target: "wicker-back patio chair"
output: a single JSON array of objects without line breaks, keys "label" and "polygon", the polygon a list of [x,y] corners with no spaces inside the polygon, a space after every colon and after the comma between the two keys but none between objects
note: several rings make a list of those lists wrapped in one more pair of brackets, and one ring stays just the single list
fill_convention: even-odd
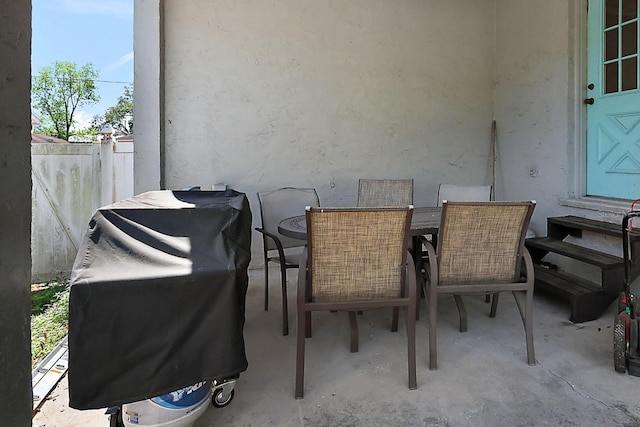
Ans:
[{"label": "wicker-back patio chair", "polygon": [[[298,310],[296,375],[295,398],[303,398],[304,385],[305,337],[311,336],[311,311],[348,311],[351,329],[351,352],[358,352],[358,340],[356,311],[384,307],[407,307],[408,313],[414,313],[416,302],[416,281],[412,259],[407,250],[408,235],[413,209],[409,207],[365,208],[309,208],[306,213],[307,235],[307,247],[303,252],[299,273],[297,305]],[[416,389],[415,338],[415,315],[407,315],[409,389]]]},{"label": "wicker-back patio chair", "polygon": [[[359,179],[358,194],[358,207],[365,207],[402,206],[413,205],[413,187],[414,183],[413,179]],[[399,309],[394,307],[393,312],[391,330],[395,332],[398,327]],[[408,248],[412,248],[412,243],[410,239]]]},{"label": "wicker-back patio chair", "polygon": [[[461,295],[482,292],[493,294],[504,291],[512,291],[524,324],[527,349],[527,360],[530,365],[535,364],[532,324],[532,306],[534,286],[534,276],[532,259],[524,246],[525,235],[535,206],[535,201],[528,202],[444,202],[438,239],[437,252],[429,242],[424,241],[429,255],[428,276],[424,284],[429,306],[429,365],[432,370],[437,369],[436,326],[437,303],[439,294]],[[461,331],[466,328],[466,314],[460,313]],[[524,259],[526,270],[526,278],[522,277],[522,263]],[[524,308],[518,297],[524,293]]]},{"label": "wicker-back patio chair", "polygon": [[413,179],[360,179],[358,191],[358,207],[365,207],[400,206],[405,206],[413,204]]},{"label": "wicker-back patio chair", "polygon": [[[438,195],[437,206],[442,206],[443,201],[450,201],[481,202],[492,200],[492,186],[477,185],[440,184],[438,188]],[[490,312],[490,317],[495,317],[497,306],[497,293],[493,298],[494,303]],[[464,311],[464,306],[461,299],[455,295],[455,300],[459,310]],[[434,247],[436,242],[437,236],[431,236]],[[490,302],[490,295],[486,294],[486,302]]]},{"label": "wicker-back patio chair", "polygon": [[301,250],[295,251],[286,251],[287,249],[300,248],[304,247],[306,241],[295,239],[281,235],[278,231],[278,225],[283,219],[294,216],[303,215],[307,206],[320,206],[318,194],[314,188],[299,188],[287,187],[271,191],[257,192],[260,207],[262,226],[255,229],[263,235],[263,251],[265,270],[265,284],[264,309],[268,311],[269,293],[269,262],[277,262],[280,266],[282,294],[282,309],[283,335],[288,335],[287,271],[291,268],[298,268]]}]

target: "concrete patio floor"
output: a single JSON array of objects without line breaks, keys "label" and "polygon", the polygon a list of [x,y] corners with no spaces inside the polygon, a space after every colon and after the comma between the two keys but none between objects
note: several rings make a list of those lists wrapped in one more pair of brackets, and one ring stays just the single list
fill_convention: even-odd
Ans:
[{"label": "concrete patio floor", "polygon": [[[469,321],[469,332],[459,333],[457,313],[452,297],[440,297],[438,311],[438,371],[428,370],[428,339],[425,301],[421,302],[421,316],[417,324],[418,390],[408,390],[406,337],[403,321],[397,333],[390,333],[391,310],[368,311],[359,317],[360,353],[350,353],[348,320],[344,313],[314,313],[313,337],[307,341],[307,352],[304,400],[294,400],[295,346],[295,273],[290,274],[289,293],[291,335],[281,335],[279,284],[276,269],[270,295],[271,307],[267,313],[263,309],[263,270],[250,270],[250,275],[244,335],[249,366],[236,383],[234,400],[226,407],[218,409],[210,406],[194,426],[597,426],[640,426],[640,377],[616,373],[613,368],[612,343],[615,303],[597,320],[580,324],[568,322],[569,306],[537,293],[534,302],[534,337],[537,365],[527,366],[523,327],[513,298],[505,293],[501,298],[496,319],[488,318],[489,306],[482,297],[465,297]],[[104,410],[79,411],[68,408],[68,386],[64,377],[33,419],[33,427],[109,426]]]}]

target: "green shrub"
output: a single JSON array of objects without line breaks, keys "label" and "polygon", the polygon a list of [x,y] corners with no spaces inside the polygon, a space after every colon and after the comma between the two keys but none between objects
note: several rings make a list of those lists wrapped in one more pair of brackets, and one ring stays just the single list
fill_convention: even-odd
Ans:
[{"label": "green shrub", "polygon": [[45,309],[58,299],[58,294],[67,290],[68,289],[68,285],[64,283],[56,282],[32,294],[32,315],[38,315],[43,313]]},{"label": "green shrub", "polygon": [[31,336],[32,368],[36,367],[55,347],[67,334],[68,330],[68,315],[69,289],[68,282],[60,285],[59,290],[51,295],[49,301],[41,297],[39,303],[42,307],[40,314],[32,315],[31,320]]}]

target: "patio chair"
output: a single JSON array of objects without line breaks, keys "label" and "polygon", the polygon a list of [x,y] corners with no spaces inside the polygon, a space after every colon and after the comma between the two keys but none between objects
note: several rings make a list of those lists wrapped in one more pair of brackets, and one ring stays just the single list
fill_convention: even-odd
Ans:
[{"label": "patio chair", "polygon": [[404,206],[413,204],[413,179],[360,179],[358,191],[358,207]]},{"label": "patio chair", "polygon": [[287,269],[299,267],[300,250],[294,252],[290,249],[304,247],[306,241],[291,238],[281,235],[278,231],[278,223],[286,218],[303,214],[306,206],[319,206],[319,196],[314,188],[299,188],[287,187],[271,191],[257,192],[260,207],[262,226],[255,229],[263,235],[263,251],[265,270],[265,286],[264,309],[268,311],[269,293],[269,262],[279,263],[280,268],[282,292],[282,309],[283,335],[288,335]]},{"label": "patio chair", "polygon": [[[414,313],[416,302],[416,281],[412,259],[407,250],[408,236],[413,208],[408,207],[365,208],[311,208],[307,210],[306,217],[308,245],[303,252],[299,273],[297,305],[298,310],[296,373],[295,398],[303,398],[304,383],[305,337],[311,336],[311,311],[345,311],[349,313],[351,336],[351,352],[358,352],[358,339],[356,311],[384,307],[395,307],[406,306],[409,313]],[[415,315],[406,315],[408,349],[409,389],[416,389],[415,330]]]},{"label": "patio chair", "polygon": [[442,206],[443,200],[452,201],[463,201],[474,202],[491,201],[491,196],[492,186],[470,186],[462,185],[440,184],[438,190],[438,199],[437,206]]},{"label": "patio chair", "polygon": [[[447,184],[440,184],[438,190],[438,197],[437,206],[442,206],[442,202],[445,200],[450,201],[457,201],[480,202],[492,200],[492,186],[478,186]],[[494,296],[494,301],[495,303],[490,313],[491,318],[495,316],[495,310],[497,306],[497,296]],[[456,298],[456,303],[464,310],[461,300]],[[434,246],[436,246],[436,236],[431,236]],[[486,302],[490,302],[490,295],[486,295]]]},{"label": "patio chair", "polygon": [[[512,291],[524,325],[527,350],[527,360],[530,365],[535,364],[532,325],[532,306],[534,286],[534,275],[532,259],[524,245],[525,236],[536,202],[447,202],[443,203],[436,257],[436,251],[429,241],[424,241],[429,257],[427,280],[423,284],[429,307],[429,367],[433,370],[437,369],[436,329],[437,301],[440,294],[464,295],[482,292],[490,294],[506,291]],[[460,311],[460,331],[466,331],[467,327],[466,313]],[[522,278],[521,269],[523,259],[526,267],[526,278]],[[524,293],[524,308],[518,297]]]},{"label": "patio chair", "polygon": [[[362,207],[402,206],[413,205],[413,179],[359,179],[358,200],[357,206]],[[392,331],[397,332],[399,311],[397,308],[393,310],[392,323]],[[408,248],[412,248],[412,243],[410,240]]]}]

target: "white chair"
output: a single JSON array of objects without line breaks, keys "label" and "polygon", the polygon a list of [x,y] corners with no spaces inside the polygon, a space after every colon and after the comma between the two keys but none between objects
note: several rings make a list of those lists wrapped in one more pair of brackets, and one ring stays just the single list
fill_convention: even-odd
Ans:
[{"label": "white chair", "polygon": [[492,186],[466,186],[460,185],[440,184],[438,191],[438,199],[437,206],[442,206],[443,200],[452,201],[482,202],[491,200],[491,194]]}]

